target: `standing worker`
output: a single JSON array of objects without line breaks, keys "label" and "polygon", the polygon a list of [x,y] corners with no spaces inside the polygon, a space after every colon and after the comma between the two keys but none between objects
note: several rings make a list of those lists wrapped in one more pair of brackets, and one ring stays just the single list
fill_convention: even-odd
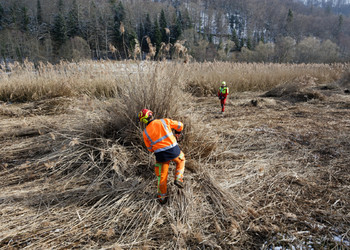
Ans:
[{"label": "standing worker", "polygon": [[221,105],[221,113],[223,114],[225,110],[225,106],[227,97],[229,93],[229,89],[226,85],[226,83],[224,80],[221,84],[221,88],[220,86],[218,93],[218,98],[220,99]]},{"label": "standing worker", "polygon": [[[168,201],[167,190],[167,181],[169,165],[171,161],[175,162],[176,166],[175,179],[174,184],[180,188],[184,187],[183,175],[185,167],[185,158],[184,154],[180,149],[176,140],[181,137],[183,128],[183,123],[166,118],[162,119],[154,119],[152,110],[144,109],[138,113],[138,121],[145,123],[146,127],[143,132],[143,136],[144,142],[148,150],[155,153],[156,160],[155,169],[155,173],[158,179],[157,188],[157,200],[160,204],[164,204]],[[173,128],[175,131],[175,137],[172,131]]]}]

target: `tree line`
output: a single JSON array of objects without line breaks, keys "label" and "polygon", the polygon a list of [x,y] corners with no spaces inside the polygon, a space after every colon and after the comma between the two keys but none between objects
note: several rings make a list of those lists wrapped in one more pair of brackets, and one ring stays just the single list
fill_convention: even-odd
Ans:
[{"label": "tree line", "polygon": [[348,17],[310,3],[306,5],[287,0],[271,0],[267,1],[255,0],[220,0],[184,1],[174,0],[152,1],[135,0],[131,1],[103,0],[72,0],[68,1],[20,0],[0,1],[0,60],[4,62],[11,60],[22,61],[26,59],[36,62],[41,61],[57,62],[61,60],[79,60],[84,58],[101,59],[147,59],[156,60],[181,58],[187,60],[191,57],[197,61],[215,60],[281,62],[326,62],[347,61],[350,57],[350,22]]},{"label": "tree line", "polygon": [[44,11],[42,5],[42,0],[36,0],[35,11],[31,11],[20,0],[6,5],[0,3],[0,55],[2,60],[11,59],[20,61],[26,58],[36,61],[57,61],[61,59],[75,60],[83,58],[104,59],[125,59],[139,57],[143,59],[148,55],[153,58],[170,57],[175,56],[175,46],[184,29],[191,28],[188,13],[183,14],[179,9],[173,12],[171,18],[167,18],[163,8],[152,16],[148,13],[144,13],[139,19],[137,25],[132,22],[123,3],[111,0],[99,6],[94,0],[79,6],[77,0],[73,0],[67,4],[64,0],[59,0],[52,6],[54,14],[48,16]]}]

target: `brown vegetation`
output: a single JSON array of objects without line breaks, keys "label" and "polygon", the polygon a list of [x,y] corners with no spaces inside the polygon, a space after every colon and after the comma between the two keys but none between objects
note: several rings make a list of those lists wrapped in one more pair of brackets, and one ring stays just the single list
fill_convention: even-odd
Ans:
[{"label": "brown vegetation", "polygon": [[[104,98],[116,97],[124,85],[136,81],[146,81],[144,75],[149,72],[160,71],[164,74],[173,77],[175,73],[178,80],[186,91],[198,96],[215,94],[217,90],[217,83],[225,79],[232,92],[253,91],[267,91],[280,84],[291,82],[299,82],[309,78],[316,84],[324,84],[334,82],[341,78],[348,68],[348,64],[256,64],[220,62],[208,63],[195,63],[187,64],[162,62],[163,67],[157,67],[161,64],[154,62],[139,62],[131,61],[123,62],[107,61],[103,62],[86,61],[78,63],[62,63],[57,65],[47,64],[41,64],[35,67],[33,63],[27,62],[23,64],[16,63],[8,65],[11,72],[0,71],[0,101],[22,102],[39,100],[57,97],[73,97],[87,95],[91,97]],[[179,43],[179,54],[183,48]]]},{"label": "brown vegetation", "polygon": [[[309,247],[318,248],[349,247],[350,203],[349,194],[350,127],[348,122],[350,97],[342,91],[344,87],[336,82],[347,69],[348,65],[305,65],[301,68],[295,65],[231,64],[220,63],[206,64],[134,64],[98,63],[86,63],[43,67],[37,72],[20,67],[10,75],[1,75],[0,94],[3,102],[0,106],[0,188],[0,246],[6,248],[108,248],[113,249],[136,248],[174,249],[195,248],[234,248]],[[141,135],[142,127],[137,123],[135,114],[143,107],[153,109],[157,117],[167,116],[184,121],[186,129],[182,147],[187,157],[186,186],[183,191],[175,188],[169,175],[170,204],[161,207],[155,200],[155,178],[153,172],[153,158],[143,146]],[[285,81],[292,83],[297,78],[306,89],[313,89],[324,97],[303,102],[288,102],[283,94],[277,98],[263,97],[263,91],[270,90]],[[211,95],[223,78],[232,90],[225,116],[219,115],[218,99]],[[183,90],[195,90],[203,94],[197,98]],[[270,70],[269,81],[265,80],[264,70]],[[66,83],[68,91],[57,87],[62,82]],[[336,85],[336,89],[322,88],[329,83]],[[237,85],[243,79],[248,85]]]}]

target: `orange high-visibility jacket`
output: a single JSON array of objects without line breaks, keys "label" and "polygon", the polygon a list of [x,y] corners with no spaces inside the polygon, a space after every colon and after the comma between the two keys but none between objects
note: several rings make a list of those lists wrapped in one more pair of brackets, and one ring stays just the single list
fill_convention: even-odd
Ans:
[{"label": "orange high-visibility jacket", "polygon": [[148,124],[143,133],[143,138],[146,146],[149,151],[157,153],[160,152],[165,151],[174,147],[178,144],[175,137],[173,134],[171,129],[174,129],[179,132],[183,130],[183,124],[180,122],[164,118],[166,119],[156,119]]}]

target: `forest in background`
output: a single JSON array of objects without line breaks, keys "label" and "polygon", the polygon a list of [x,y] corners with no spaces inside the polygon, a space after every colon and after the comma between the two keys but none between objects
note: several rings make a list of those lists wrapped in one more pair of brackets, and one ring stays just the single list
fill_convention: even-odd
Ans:
[{"label": "forest in background", "polygon": [[153,60],[174,59],[202,61],[211,61],[215,60],[249,62],[306,63],[328,63],[350,61],[350,31],[349,4],[345,1],[306,1],[304,5],[301,1],[285,0],[215,0],[164,0],[160,1],[138,0],[91,0],[87,1],[79,0],[58,1],[38,0],[16,0],[8,1],[0,0],[0,60],[2,64],[14,61],[57,62],[61,60],[102,59],[128,59]]}]

